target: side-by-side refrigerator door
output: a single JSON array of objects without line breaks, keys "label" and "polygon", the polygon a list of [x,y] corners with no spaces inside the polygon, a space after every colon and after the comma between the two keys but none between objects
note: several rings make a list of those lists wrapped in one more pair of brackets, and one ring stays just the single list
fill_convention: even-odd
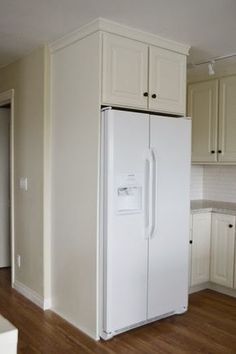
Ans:
[{"label": "side-by-side refrigerator door", "polygon": [[184,118],[178,118],[151,116],[150,121],[150,131],[151,136],[150,147],[152,152],[154,169],[153,184],[153,231],[149,241],[149,261],[148,284],[148,319],[173,313],[181,313],[186,311],[188,300],[188,251],[189,229],[190,201],[189,188],[190,190],[190,159],[191,121]]},{"label": "side-by-side refrigerator door", "polygon": [[145,209],[145,185],[148,172],[146,160],[149,140],[149,116],[145,114],[112,110],[105,110],[103,114],[104,149],[103,156],[104,203],[103,216],[103,241],[104,259],[103,330],[101,336],[106,338],[128,327],[146,320],[147,310],[147,242],[145,231],[146,216]]}]

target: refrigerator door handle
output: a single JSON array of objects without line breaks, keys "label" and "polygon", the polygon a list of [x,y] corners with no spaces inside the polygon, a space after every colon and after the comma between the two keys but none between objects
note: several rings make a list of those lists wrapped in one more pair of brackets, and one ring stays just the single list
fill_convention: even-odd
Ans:
[{"label": "refrigerator door handle", "polygon": [[152,187],[153,183],[152,179],[153,173],[153,161],[152,154],[150,149],[148,149],[147,156],[145,159],[145,239],[149,239],[151,234],[152,226],[153,222],[152,221]]},{"label": "refrigerator door handle", "polygon": [[151,174],[151,189],[150,187],[151,193],[151,205],[150,210],[151,218],[151,225],[149,238],[153,238],[155,236],[156,232],[156,226],[157,228],[156,221],[156,211],[157,191],[157,158],[155,150],[152,148],[150,149],[151,153],[151,159],[152,163]]}]

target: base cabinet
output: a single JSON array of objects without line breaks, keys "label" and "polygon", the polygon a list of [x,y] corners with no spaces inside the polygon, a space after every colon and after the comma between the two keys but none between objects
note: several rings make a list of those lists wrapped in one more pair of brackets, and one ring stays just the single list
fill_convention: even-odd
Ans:
[{"label": "base cabinet", "polygon": [[209,281],[210,267],[210,247],[211,217],[211,213],[202,213],[193,215],[192,224],[192,249],[191,256],[192,260],[191,265],[191,287]]},{"label": "base cabinet", "polygon": [[224,286],[228,287],[233,288],[234,282],[234,267],[235,245],[235,216],[218,214],[213,214],[212,217],[211,250],[211,267],[210,280],[215,283]]},{"label": "base cabinet", "polygon": [[195,292],[194,287],[198,288],[205,284],[215,284],[231,289],[236,289],[236,243],[235,238],[236,216],[211,212],[193,214],[191,220],[190,245],[190,290]]}]

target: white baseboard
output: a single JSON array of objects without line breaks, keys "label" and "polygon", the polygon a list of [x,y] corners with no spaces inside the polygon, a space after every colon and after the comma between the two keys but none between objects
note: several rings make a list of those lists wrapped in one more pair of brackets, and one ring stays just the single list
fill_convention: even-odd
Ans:
[{"label": "white baseboard", "polygon": [[221,292],[220,293],[234,297],[236,297],[236,289],[233,289],[229,288],[213,283],[210,282],[208,288],[209,289],[213,290],[217,292]]},{"label": "white baseboard", "polygon": [[189,294],[190,294],[201,291],[207,289],[209,289],[209,282],[207,282],[193,286],[189,288]]},{"label": "white baseboard", "polygon": [[13,288],[26,298],[31,301],[42,309],[45,310],[50,309],[51,307],[51,299],[45,299],[36,292],[20,282],[16,280],[15,281],[13,284]]},{"label": "white baseboard", "polygon": [[190,294],[207,289],[209,289],[223,294],[231,296],[236,298],[236,289],[233,289],[222,286],[211,282],[207,282],[191,287],[190,286],[189,293]]}]

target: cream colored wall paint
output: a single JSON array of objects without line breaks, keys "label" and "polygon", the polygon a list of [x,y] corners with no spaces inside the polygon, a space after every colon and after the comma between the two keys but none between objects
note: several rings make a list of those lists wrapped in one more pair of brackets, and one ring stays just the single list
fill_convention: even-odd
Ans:
[{"label": "cream colored wall paint", "polygon": [[52,159],[52,301],[52,308],[66,319],[94,338],[97,338],[97,261],[97,254],[98,250],[97,243],[97,203],[99,163],[100,82],[100,52],[99,33],[95,33],[52,54],[52,110],[53,116],[52,133],[53,141],[52,146],[53,150]]},{"label": "cream colored wall paint", "polygon": [[[45,48],[40,48],[22,59],[0,70],[0,93],[13,88],[15,91],[15,134],[14,138],[15,148],[15,181],[14,185],[15,199],[15,254],[20,254],[22,258],[20,270],[16,266],[15,279],[36,292],[43,297],[44,293],[44,215],[43,211],[44,203],[44,145],[45,93]],[[28,191],[25,192],[19,189],[19,179],[22,175],[28,178]]]},{"label": "cream colored wall paint", "polygon": [[44,48],[44,205],[43,210],[44,214],[43,218],[44,220],[44,250],[43,248],[44,256],[44,297],[47,302],[47,307],[51,307],[51,181],[51,128],[52,130],[51,111],[51,58],[49,49],[46,45]]}]

